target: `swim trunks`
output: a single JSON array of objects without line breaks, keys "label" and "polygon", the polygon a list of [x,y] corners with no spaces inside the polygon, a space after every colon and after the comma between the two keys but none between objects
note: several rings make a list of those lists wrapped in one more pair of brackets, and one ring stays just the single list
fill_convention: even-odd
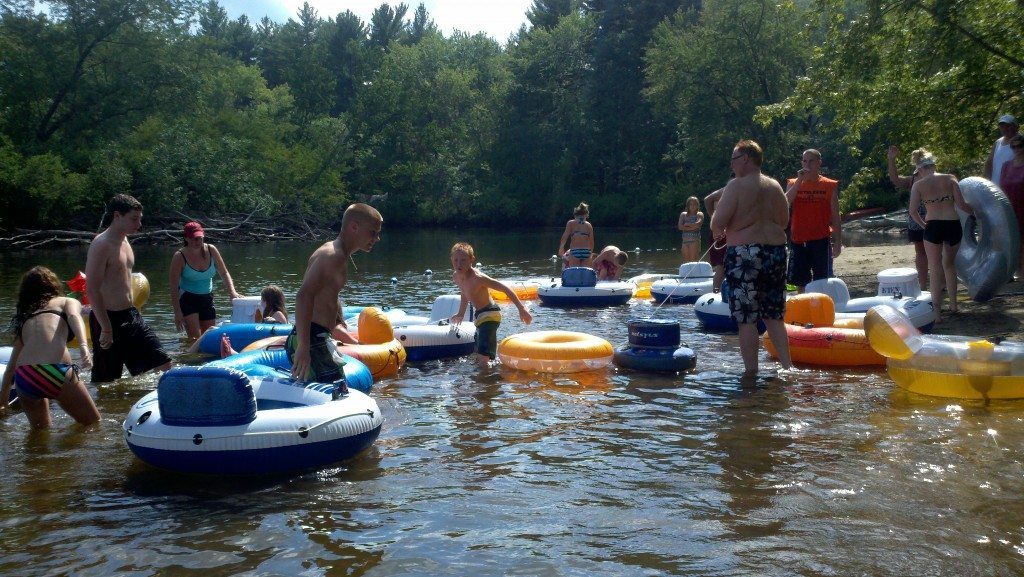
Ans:
[{"label": "swim trunks", "polygon": [[120,311],[107,311],[112,331],[113,342],[109,349],[103,349],[99,344],[101,328],[93,312],[89,316],[90,334],[94,354],[91,382],[109,382],[121,377],[123,370],[126,366],[130,374],[134,376],[169,363],[171,359],[163,349],[161,341],[141,316],[137,308],[131,307]]},{"label": "swim trunks", "polygon": [[576,248],[569,251],[571,257],[580,260],[585,260],[590,258],[591,254],[590,249],[584,248]]},{"label": "swim trunks", "polygon": [[212,320],[216,319],[216,310],[213,304],[213,297],[212,293],[206,294],[196,294],[184,290],[179,297],[180,308],[183,316],[188,316],[196,313],[201,321]]},{"label": "swim trunks", "polygon": [[500,310],[496,305],[492,304],[476,311],[474,322],[477,328],[476,335],[476,353],[487,356],[492,360],[496,359],[497,339],[497,330],[501,321],[501,315]]},{"label": "swim trunks", "polygon": [[19,395],[39,399],[56,399],[61,393],[69,371],[73,371],[77,379],[79,367],[73,364],[54,363],[52,364],[33,364],[17,366],[14,373],[14,383]]},{"label": "swim trunks", "polygon": [[[310,322],[310,366],[304,380],[323,383],[331,383],[335,385],[334,397],[347,394],[348,389],[343,370],[345,361],[337,349],[330,330],[316,323]],[[297,330],[294,326],[285,343],[285,348],[289,361],[294,362],[294,353],[297,347]]]},{"label": "swim trunks", "polygon": [[798,286],[803,286],[812,280],[826,279],[832,276],[831,240],[827,238],[800,243],[790,242],[790,248],[791,252],[787,277],[789,282]]},{"label": "swim trunks", "polygon": [[727,247],[725,259],[725,281],[722,286],[723,299],[729,304],[731,316],[739,323],[754,323],[761,319],[774,320],[783,320],[785,309],[785,291],[786,247],[782,245],[770,245],[751,244]]},{"label": "swim trunks", "polygon": [[954,219],[952,220],[932,220],[927,222],[924,232],[924,240],[934,244],[946,244],[950,246],[956,246],[962,241],[962,228],[959,220]]},{"label": "swim trunks", "polygon": [[601,260],[594,269],[602,280],[619,280],[621,273],[622,267],[614,262],[606,260]]}]

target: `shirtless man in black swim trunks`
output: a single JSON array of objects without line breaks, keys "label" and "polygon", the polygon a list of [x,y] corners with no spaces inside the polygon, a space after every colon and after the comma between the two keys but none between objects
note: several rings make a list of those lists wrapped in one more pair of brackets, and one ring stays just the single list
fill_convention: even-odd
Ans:
[{"label": "shirtless man in black swim trunks", "polygon": [[109,382],[121,377],[125,365],[133,376],[153,369],[164,370],[170,368],[171,360],[162,347],[161,342],[133,305],[131,289],[134,252],[126,236],[139,231],[142,219],[142,205],[136,198],[119,193],[110,200],[104,220],[110,223],[108,227],[93,239],[88,251],[86,267],[87,293],[92,308],[89,318],[93,355],[92,383]]}]

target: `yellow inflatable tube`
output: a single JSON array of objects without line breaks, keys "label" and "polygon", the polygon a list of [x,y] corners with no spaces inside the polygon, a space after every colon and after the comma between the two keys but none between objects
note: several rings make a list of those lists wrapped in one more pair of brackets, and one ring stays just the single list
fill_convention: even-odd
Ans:
[{"label": "yellow inflatable tube", "polygon": [[[521,300],[536,300],[538,296],[539,283],[532,281],[519,281],[503,280],[502,282],[511,289],[514,294]],[[496,301],[510,301],[506,293],[488,287],[488,291],[492,299]]]},{"label": "yellow inflatable tube", "polygon": [[606,367],[611,363],[614,351],[612,345],[606,340],[584,333],[565,331],[540,331],[513,335],[499,342],[498,355],[503,364],[516,369],[552,373],[568,373],[600,369]]},{"label": "yellow inflatable tube", "polygon": [[[132,301],[135,308],[140,309],[146,304],[150,295],[151,289],[148,279],[142,272],[136,272],[131,274],[131,285]],[[86,338],[91,342],[91,332],[88,319],[91,308],[87,304],[83,309],[83,318]],[[80,344],[77,339],[74,339],[67,345],[71,348],[78,348]]]},{"label": "yellow inflatable tube", "polygon": [[887,358],[889,375],[898,386],[915,393],[937,397],[971,399],[1013,399],[1024,398],[1024,343],[1006,341],[998,343],[961,336],[924,336],[904,317],[890,307],[878,306],[869,310],[865,319],[865,329],[872,347]]}]

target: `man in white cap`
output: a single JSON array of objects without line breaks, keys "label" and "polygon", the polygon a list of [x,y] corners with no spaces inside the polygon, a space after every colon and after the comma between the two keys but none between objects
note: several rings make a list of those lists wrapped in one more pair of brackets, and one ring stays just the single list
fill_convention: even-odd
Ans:
[{"label": "man in white cap", "polygon": [[998,118],[998,128],[1002,136],[995,141],[992,151],[986,161],[984,171],[984,177],[995,183],[999,183],[1000,173],[1003,163],[1013,158],[1013,152],[1008,142],[1018,133],[1019,126],[1014,116],[1010,114],[1004,114]]}]

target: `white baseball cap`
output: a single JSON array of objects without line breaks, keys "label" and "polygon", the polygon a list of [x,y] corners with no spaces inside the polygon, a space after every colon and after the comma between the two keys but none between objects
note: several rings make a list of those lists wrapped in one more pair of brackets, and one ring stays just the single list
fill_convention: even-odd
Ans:
[{"label": "white baseball cap", "polygon": [[1016,126],[1017,122],[1014,116],[1010,114],[1005,114],[1000,116],[998,120],[998,124],[1012,124]]}]

